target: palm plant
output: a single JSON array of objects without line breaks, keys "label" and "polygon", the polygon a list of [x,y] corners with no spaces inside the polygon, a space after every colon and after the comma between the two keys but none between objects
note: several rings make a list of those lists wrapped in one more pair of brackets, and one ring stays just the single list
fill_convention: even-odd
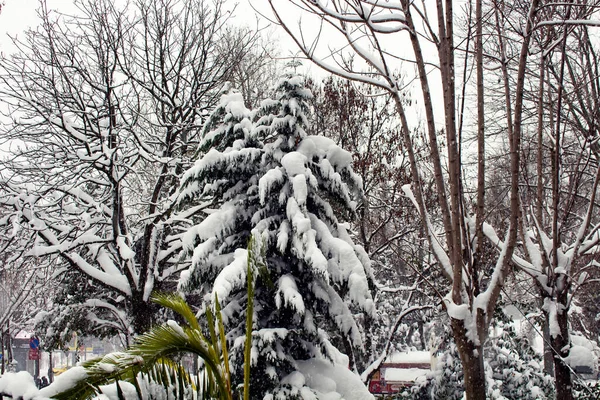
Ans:
[{"label": "palm plant", "polygon": [[[234,400],[234,392],[231,385],[228,352],[218,298],[215,297],[215,313],[208,308],[206,314],[209,338],[203,334],[198,319],[184,299],[176,294],[156,294],[152,295],[152,301],[179,314],[185,322],[183,326],[172,320],[150,330],[137,338],[135,344],[126,351],[113,353],[100,358],[83,363],[85,374],[69,389],[52,397],[57,400],[88,400],[101,393],[101,386],[115,383],[119,400],[131,400],[129,396],[125,396],[122,386],[124,381],[134,386],[138,400],[188,399]],[[248,295],[246,340],[245,345],[243,399],[249,399],[250,357],[253,318],[254,270],[261,265],[261,254],[257,255],[253,249],[255,245],[252,237],[248,247],[247,285]],[[204,363],[203,374],[192,375],[174,357],[183,354],[192,354],[200,358]],[[155,390],[149,391],[150,386]]]}]

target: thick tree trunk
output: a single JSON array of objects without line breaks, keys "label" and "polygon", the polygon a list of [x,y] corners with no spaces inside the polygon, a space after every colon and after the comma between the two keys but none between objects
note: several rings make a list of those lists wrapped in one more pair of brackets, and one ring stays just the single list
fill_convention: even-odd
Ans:
[{"label": "thick tree trunk", "polygon": [[544,351],[544,372],[550,376],[554,376],[554,357],[552,349],[551,340],[549,329],[548,318],[546,317],[543,322],[543,337],[544,343],[543,347]]},{"label": "thick tree trunk", "polygon": [[[133,293],[132,300],[132,308],[133,314],[132,323],[135,334],[142,334],[152,328],[154,321],[153,317],[155,314],[157,307],[152,303],[148,301],[144,301],[142,291],[138,292],[137,291]],[[130,345],[130,338],[127,332],[127,345]]]},{"label": "thick tree trunk", "polygon": [[552,320],[550,315],[545,310],[545,316],[551,328],[555,321],[561,333],[557,335],[550,329],[552,350],[554,350],[554,372],[556,392],[556,400],[573,400],[571,368],[562,360],[569,355],[571,346],[569,334],[568,322],[567,291],[558,295],[556,300],[557,306],[556,321]]},{"label": "thick tree trunk", "polygon": [[481,346],[476,346],[467,336],[467,332],[464,325],[464,321],[452,319],[451,323],[453,334],[462,363],[464,376],[464,387],[467,400],[481,400],[486,399],[486,384],[483,357],[483,352]]},{"label": "thick tree trunk", "polygon": [[[556,390],[556,400],[573,400],[572,385],[572,381],[570,368],[566,365],[562,359],[556,358],[554,361],[554,371]],[[560,342],[564,342],[560,336],[558,340],[552,339],[553,346],[560,346]]]}]

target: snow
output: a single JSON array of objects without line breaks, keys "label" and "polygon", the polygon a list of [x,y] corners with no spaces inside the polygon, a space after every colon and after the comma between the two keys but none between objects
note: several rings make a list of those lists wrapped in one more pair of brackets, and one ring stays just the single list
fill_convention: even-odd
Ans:
[{"label": "snow", "polygon": [[[311,227],[310,220],[304,214],[300,208],[295,198],[289,197],[287,203],[286,212],[288,220],[290,220],[294,229],[294,233],[299,236],[309,231]],[[326,264],[326,260],[323,259],[322,264],[324,269],[324,264]]]},{"label": "snow", "polygon": [[305,385],[305,379],[303,374],[297,371],[294,371],[288,375],[281,380],[281,384],[284,385],[288,384],[289,385],[293,387],[301,387]]},{"label": "snow", "polygon": [[131,289],[126,277],[122,275],[117,275],[115,272],[109,273],[99,270],[91,265],[77,253],[68,253],[68,258],[75,263],[80,270],[91,277],[98,280],[111,287],[131,297]]},{"label": "snow", "polygon": [[569,355],[563,360],[573,368],[580,366],[584,366],[589,367],[593,370],[597,370],[598,356],[600,350],[595,342],[583,336],[575,335],[571,335],[570,337],[572,344]]},{"label": "snow", "polygon": [[38,398],[38,391],[33,378],[27,371],[20,371],[22,372],[14,373],[10,372],[6,373],[0,377],[0,393],[12,394],[13,398],[23,397],[25,399],[33,399],[34,397]]},{"label": "snow", "polygon": [[288,220],[284,220],[281,224],[278,231],[277,236],[277,247],[280,252],[284,253],[287,248],[290,232],[291,231],[290,224]]},{"label": "snow", "polygon": [[532,237],[534,237],[534,233],[529,230],[525,236],[525,244],[527,248],[531,261],[533,267],[538,271],[542,272],[543,259],[539,247],[532,242]]},{"label": "snow", "polygon": [[[458,305],[453,302],[451,292],[445,296],[443,300],[446,307],[447,312],[450,317],[457,320],[462,320],[467,332],[466,333],[467,338],[472,342],[477,345],[479,345],[479,338],[476,325],[476,320],[468,305],[466,304],[460,304]],[[482,294],[480,294],[476,300],[478,300]]]},{"label": "snow", "polygon": [[[329,300],[329,311],[330,315],[334,316],[334,320],[342,332],[346,333],[355,346],[362,346],[362,337],[353,315],[348,306],[339,295],[334,288],[327,284],[326,290]],[[319,296],[318,292],[314,293]]]},{"label": "snow", "polygon": [[413,368],[385,368],[384,376],[386,381],[390,381],[413,382],[419,379],[425,378],[430,371],[429,369]]},{"label": "snow", "polygon": [[83,380],[87,377],[87,373],[83,366],[76,366],[64,372],[55,378],[54,382],[49,386],[40,390],[39,393],[43,398],[50,398],[76,385],[77,382]]},{"label": "snow", "polygon": [[587,348],[583,346],[579,345],[573,345],[570,350],[568,356],[564,358],[564,361],[573,368],[580,366],[585,366],[594,369],[596,364],[597,360],[594,354]]},{"label": "snow", "polygon": [[28,339],[32,336],[35,335],[33,334],[35,333],[24,330],[20,330],[14,337],[20,339]]},{"label": "snow", "polygon": [[99,249],[96,259],[101,268],[109,275],[120,275],[120,272],[113,261],[109,252],[102,248],[103,249]]},{"label": "snow", "polygon": [[412,351],[410,352],[396,352],[390,355],[386,358],[385,363],[431,363],[431,353],[428,351]]},{"label": "snow", "polygon": [[292,178],[292,184],[294,196],[299,206],[305,206],[308,194],[308,189],[307,185],[306,178],[303,174],[299,174]]},{"label": "snow", "polygon": [[558,337],[561,333],[557,318],[557,306],[556,302],[549,298],[544,298],[544,302],[542,308],[548,315],[549,332],[552,338]]},{"label": "snow", "polygon": [[185,338],[187,336],[184,331],[183,329],[176,321],[172,320],[167,320],[167,326],[168,326],[172,329],[180,336]]},{"label": "snow", "polygon": [[218,232],[225,232],[232,229],[235,220],[235,216],[238,210],[234,206],[226,204],[220,209],[207,216],[201,223],[191,228],[183,235],[182,239],[183,247],[188,250],[193,249],[197,239],[204,241],[212,237],[217,235]]},{"label": "snow", "polygon": [[[55,378],[54,382],[45,388],[39,389],[35,386],[34,378],[26,371],[22,371],[17,373],[7,372],[0,377],[0,392],[11,395],[15,399],[19,398],[23,400],[49,400],[58,394],[74,386],[80,381],[87,377],[87,373],[84,368],[80,366],[71,368]],[[132,398],[138,398],[134,396]],[[115,399],[118,397],[112,397]]]},{"label": "snow", "polygon": [[462,304],[458,305],[453,302],[449,294],[443,299],[447,310],[448,315],[452,318],[458,320],[466,320],[470,313],[470,311],[467,304]]},{"label": "snow", "polygon": [[576,335],[572,335],[571,338],[571,342],[575,345],[581,346],[586,348],[590,351],[597,351],[599,350],[597,344],[583,336]]},{"label": "snow", "polygon": [[316,237],[328,260],[328,271],[330,276],[338,282],[347,281],[349,290],[349,298],[354,302],[359,305],[368,313],[372,315],[374,311],[374,307],[368,286],[365,270],[362,263],[351,244],[344,240],[333,236],[324,222],[317,218],[314,214],[310,214],[311,223],[317,233]]},{"label": "snow", "polygon": [[135,252],[126,244],[125,238],[126,237],[121,236],[117,237],[117,244],[119,251],[119,253],[124,260],[133,260],[135,256]]},{"label": "snow", "polygon": [[283,176],[282,172],[279,168],[275,168],[268,171],[259,179],[259,194],[260,204],[264,205],[267,197],[271,191],[271,189],[274,185],[283,182]]},{"label": "snow", "polygon": [[102,371],[102,372],[109,373],[115,372],[117,369],[117,365],[101,362],[94,367],[96,368]]},{"label": "snow", "polygon": [[234,260],[229,265],[225,266],[216,278],[214,282],[212,291],[209,301],[215,301],[215,295],[217,295],[219,302],[224,302],[228,299],[230,294],[233,290],[246,284],[248,253],[246,249],[237,249],[234,254]]},{"label": "snow", "polygon": [[115,316],[117,321],[122,324],[127,324],[128,319],[126,313],[122,310],[116,307],[112,304],[100,299],[95,298],[91,298],[86,300],[83,304],[88,307],[93,308],[104,308],[108,310]]},{"label": "snow", "polygon": [[278,288],[275,300],[277,308],[281,308],[282,304],[281,300],[283,297],[283,303],[287,307],[293,308],[297,314],[302,315],[305,311],[305,305],[302,296],[299,292],[294,277],[289,274],[280,277],[277,284]]},{"label": "snow", "polygon": [[297,151],[305,156],[309,161],[316,157],[320,159],[326,158],[332,166],[338,169],[346,169],[351,167],[353,161],[351,153],[343,149],[335,143],[332,139],[322,136],[306,136],[299,145]]},{"label": "snow", "polygon": [[345,366],[332,364],[327,361],[318,359],[312,359],[303,361],[297,361],[297,370],[303,375],[306,385],[317,393],[317,399],[324,400],[336,399],[353,400],[374,400],[375,398],[367,389],[361,381],[359,376],[356,375]]},{"label": "snow", "polygon": [[226,111],[233,115],[236,119],[240,120],[249,116],[249,110],[244,106],[244,102],[242,94],[234,92],[235,93],[224,94],[221,98],[221,104],[225,104]]},{"label": "snow", "polygon": [[299,174],[305,174],[306,170],[305,164],[307,160],[307,157],[299,152],[292,152],[285,154],[281,160],[281,163],[285,170],[288,176],[293,177]]},{"label": "snow", "polygon": [[214,250],[218,243],[217,237],[210,237],[203,242],[199,244],[195,247],[193,251],[192,260],[191,260],[193,265],[197,265],[201,264],[204,259]]}]

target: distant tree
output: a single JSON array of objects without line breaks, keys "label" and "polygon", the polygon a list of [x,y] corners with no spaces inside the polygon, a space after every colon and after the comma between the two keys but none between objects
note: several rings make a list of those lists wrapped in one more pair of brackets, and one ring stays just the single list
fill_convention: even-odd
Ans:
[{"label": "distant tree", "polygon": [[0,372],[4,373],[8,364],[13,361],[11,338],[22,330],[31,331],[32,325],[31,321],[38,311],[47,305],[43,294],[48,292],[48,287],[51,280],[52,270],[46,265],[39,265],[33,257],[21,258],[24,253],[8,246],[1,240],[2,246],[1,250],[0,285],[0,352],[2,356],[0,363]]},{"label": "distant tree", "polygon": [[353,172],[351,155],[326,137],[308,136],[308,100],[312,97],[299,77],[285,76],[278,85],[276,99],[263,101],[254,114],[244,107],[242,96],[237,93],[226,95],[208,122],[214,128],[206,133],[200,145],[201,157],[183,178],[181,198],[185,205],[211,198],[213,212],[184,236],[185,249],[192,255],[193,265],[182,281],[182,288],[205,295],[209,302],[217,296],[223,304],[224,321],[228,338],[233,344],[231,351],[233,373],[240,382],[242,352],[243,320],[239,315],[246,302],[246,246],[251,234],[263,242],[264,265],[259,268],[254,297],[252,396],[271,398],[300,398],[308,390],[300,380],[291,379],[299,361],[322,358],[339,361],[339,354],[332,344],[344,349],[350,357],[362,347],[362,333],[354,318],[356,312],[370,318],[375,310],[367,283],[371,275],[368,257],[360,247],[353,245],[344,222],[355,214],[360,196],[361,181]]},{"label": "distant tree", "polygon": [[[313,131],[333,139],[340,146],[352,154],[354,171],[361,177],[365,200],[358,209],[358,217],[351,225],[355,241],[364,247],[371,260],[374,277],[371,288],[378,310],[378,319],[365,328],[367,337],[366,359],[359,360],[358,371],[367,371],[366,379],[388,353],[396,348],[407,348],[415,345],[424,348],[427,342],[422,336],[418,343],[410,343],[415,334],[424,336],[422,315],[424,310],[432,307],[426,293],[431,289],[427,281],[434,269],[422,267],[433,260],[421,237],[419,223],[414,217],[414,207],[403,194],[401,187],[410,181],[408,161],[399,142],[401,137],[401,129],[395,117],[394,103],[389,95],[378,93],[368,85],[349,81],[336,77],[328,77],[320,85],[314,84],[313,112],[315,121],[312,127]],[[406,328],[405,336],[398,333]],[[418,275],[414,270],[421,270]]]},{"label": "distant tree", "polygon": [[[566,6],[562,8],[547,7],[539,11],[540,25],[547,24],[545,28],[532,31],[532,44],[529,49],[531,58],[536,61],[536,68],[526,74],[528,85],[524,90],[524,113],[527,123],[523,125],[521,152],[522,158],[520,171],[522,222],[514,263],[520,269],[519,280],[529,277],[543,317],[545,371],[555,377],[557,398],[572,398],[571,389],[573,379],[579,379],[572,371],[575,364],[569,365],[569,354],[574,345],[571,341],[573,329],[582,328],[583,318],[571,319],[571,305],[581,303],[577,298],[597,282],[597,269],[591,266],[599,259],[598,246],[600,238],[598,234],[597,201],[600,172],[597,125],[598,121],[594,95],[598,90],[598,61],[597,48],[590,40],[590,33],[586,24],[553,24],[553,20],[567,19],[581,21],[590,18],[599,6],[596,2],[589,2],[576,7]],[[526,10],[522,7],[493,7],[495,18],[495,48],[501,60],[513,57],[506,37],[517,37],[522,34],[512,23],[525,15]],[[514,65],[507,62],[500,75],[504,86],[510,85]],[[492,243],[502,244],[492,230],[487,229]],[[504,95],[505,110],[510,110],[510,96]],[[500,162],[495,162],[500,172],[504,166]]]},{"label": "distant tree", "polygon": [[244,57],[232,67],[228,77],[231,87],[239,90],[243,97],[245,106],[250,109],[257,108],[262,100],[269,97],[271,89],[275,86],[280,73],[281,64],[278,60],[279,52],[272,30],[265,30],[255,33],[247,28],[230,28],[220,42],[219,48],[223,48],[223,52],[227,53],[227,48],[235,47],[246,35],[257,35],[253,46],[245,50]]}]

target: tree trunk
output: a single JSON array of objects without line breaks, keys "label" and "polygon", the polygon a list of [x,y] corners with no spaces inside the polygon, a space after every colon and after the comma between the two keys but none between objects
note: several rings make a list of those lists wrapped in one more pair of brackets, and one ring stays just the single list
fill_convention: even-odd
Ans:
[{"label": "tree trunk", "polygon": [[549,329],[548,318],[546,317],[543,322],[543,338],[544,344],[543,342],[544,356],[544,372],[550,376],[554,376],[554,358],[552,349],[551,340]]},{"label": "tree trunk", "polygon": [[[572,381],[570,368],[565,364],[563,360],[557,357],[554,362],[554,371],[556,390],[556,400],[573,400],[572,387]],[[565,342],[562,340],[558,340],[552,339],[553,346],[561,345],[558,342]],[[560,336],[558,339],[562,339]]]},{"label": "tree trunk", "polygon": [[[143,296],[143,290],[134,292],[132,296],[132,309],[134,313],[132,323],[135,333],[140,334],[145,332],[152,328],[154,312],[156,311],[154,304],[149,301],[144,301]],[[126,332],[127,345],[130,345],[130,336],[128,332]]]},{"label": "tree trunk", "polygon": [[[554,372],[556,392],[556,400],[573,400],[571,368],[562,360],[569,355],[571,347],[568,323],[567,291],[558,294],[556,302],[557,303],[556,322],[560,331],[559,335],[551,336],[551,344],[555,355],[554,360]],[[545,313],[546,319],[552,327],[552,322],[549,315]]]},{"label": "tree trunk", "polygon": [[467,332],[464,325],[464,321],[461,320],[451,319],[451,324],[454,337],[463,367],[465,396],[467,400],[481,400],[486,399],[486,384],[483,357],[483,352],[481,346],[476,346],[467,336]]},{"label": "tree trunk", "polygon": [[[1,358],[0,362],[1,364],[0,375],[4,375],[5,371],[5,363],[4,342],[4,332],[1,327],[0,330],[0,350],[2,358]],[[4,400],[3,396],[0,393],[0,400]]]},{"label": "tree trunk", "polygon": [[48,376],[48,381],[49,383],[53,383],[54,381],[53,362],[53,350],[49,350],[49,366],[47,374]]},{"label": "tree trunk", "polygon": [[13,358],[12,339],[10,331],[10,322],[7,322],[7,339],[5,343],[7,347],[7,356],[6,361],[9,369],[10,367],[11,369]]}]

